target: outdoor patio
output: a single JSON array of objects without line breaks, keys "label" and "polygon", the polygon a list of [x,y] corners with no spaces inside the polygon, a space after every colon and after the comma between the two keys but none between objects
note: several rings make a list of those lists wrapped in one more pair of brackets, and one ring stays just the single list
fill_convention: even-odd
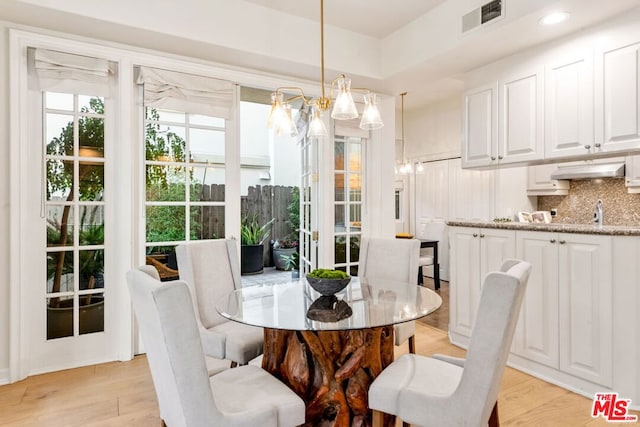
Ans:
[{"label": "outdoor patio", "polygon": [[[270,284],[283,283],[287,282],[292,281],[291,275],[291,271],[286,271],[278,270],[274,267],[265,267],[263,274],[247,275],[243,275],[241,278],[243,287],[258,285]],[[292,279],[295,280],[300,280],[298,279]]]}]

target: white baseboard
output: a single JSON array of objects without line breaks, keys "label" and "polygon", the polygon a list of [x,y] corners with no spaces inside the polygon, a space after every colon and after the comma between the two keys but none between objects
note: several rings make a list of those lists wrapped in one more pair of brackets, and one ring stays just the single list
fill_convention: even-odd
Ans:
[{"label": "white baseboard", "polygon": [[9,384],[9,369],[7,368],[3,368],[5,369],[0,369],[0,385],[4,385]]}]

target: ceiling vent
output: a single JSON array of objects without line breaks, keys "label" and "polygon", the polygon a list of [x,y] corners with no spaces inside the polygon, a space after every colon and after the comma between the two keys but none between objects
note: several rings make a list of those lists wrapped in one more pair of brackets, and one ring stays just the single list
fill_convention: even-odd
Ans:
[{"label": "ceiling vent", "polygon": [[494,0],[466,14],[462,18],[462,31],[463,33],[485,24],[503,16],[503,0]]}]

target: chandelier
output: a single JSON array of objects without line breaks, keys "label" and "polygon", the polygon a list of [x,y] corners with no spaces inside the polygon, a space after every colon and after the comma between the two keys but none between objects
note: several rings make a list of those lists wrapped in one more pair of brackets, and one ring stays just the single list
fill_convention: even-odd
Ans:
[{"label": "chandelier", "polygon": [[[287,135],[296,136],[298,131],[292,117],[291,102],[296,100],[301,99],[304,105],[312,108],[311,119],[307,133],[307,137],[320,137],[329,135],[322,119],[322,114],[332,106],[331,118],[339,120],[350,120],[358,117],[358,112],[351,92],[363,93],[365,106],[359,128],[366,130],[380,129],[383,125],[377,105],[377,95],[365,88],[351,88],[351,80],[343,73],[330,83],[329,97],[326,93],[325,82],[324,51],[324,0],[320,0],[321,77],[321,96],[317,98],[308,98],[300,87],[279,87],[271,95],[271,109],[266,127],[273,129],[276,135]],[[297,94],[285,99],[285,92],[293,92]],[[335,100],[332,100],[334,96],[335,89]]]}]

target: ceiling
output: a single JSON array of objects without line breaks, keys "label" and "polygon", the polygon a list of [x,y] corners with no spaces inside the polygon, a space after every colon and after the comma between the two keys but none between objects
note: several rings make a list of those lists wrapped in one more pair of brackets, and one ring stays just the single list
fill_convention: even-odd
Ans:
[{"label": "ceiling", "polygon": [[[640,0],[504,0],[504,17],[463,34],[460,17],[490,0],[325,0],[325,66],[328,81],[340,73],[347,73],[356,87],[367,87],[378,92],[393,95],[406,91],[405,108],[409,110],[452,96],[458,96],[463,89],[465,72],[536,45],[586,29],[615,16],[640,7]],[[319,0],[180,0],[110,0],[106,2],[88,2],[84,0],[0,0],[0,17],[6,21],[151,49],[313,82],[319,82]],[[572,17],[565,23],[552,27],[542,27],[537,23],[544,14],[556,10],[570,11]]]},{"label": "ceiling", "polygon": [[[375,38],[381,39],[401,28],[418,17],[425,14],[445,0],[403,0],[399,2],[394,2],[390,0],[327,0],[324,5],[325,23],[331,25]],[[318,0],[245,0],[245,1],[280,11],[289,14],[319,22],[320,8]]]}]

